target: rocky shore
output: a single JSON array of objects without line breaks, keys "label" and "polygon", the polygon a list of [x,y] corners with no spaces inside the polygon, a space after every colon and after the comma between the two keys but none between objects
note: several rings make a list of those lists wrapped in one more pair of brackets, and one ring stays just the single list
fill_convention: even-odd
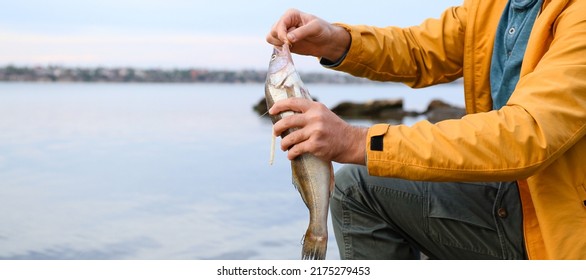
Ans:
[{"label": "rocky shore", "polygon": [[[404,108],[402,99],[381,99],[379,100],[373,100],[362,103],[348,102],[342,102],[330,109],[340,117],[347,120],[368,120],[384,122],[392,121],[401,123],[404,117],[412,117],[425,116],[427,120],[433,123],[448,119],[457,119],[465,116],[465,109],[451,105],[441,100],[432,100],[424,112],[407,111]],[[268,110],[266,106],[266,102],[263,97],[252,109],[260,115],[265,114]]]}]

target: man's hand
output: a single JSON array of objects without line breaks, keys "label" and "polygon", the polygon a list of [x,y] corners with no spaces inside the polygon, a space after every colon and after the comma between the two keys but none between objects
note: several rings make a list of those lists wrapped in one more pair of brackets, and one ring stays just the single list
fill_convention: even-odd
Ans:
[{"label": "man's hand", "polygon": [[275,46],[279,47],[286,43],[290,44],[290,50],[295,53],[303,55],[309,55],[326,59],[332,61],[336,61],[340,59],[349,48],[351,41],[350,34],[342,27],[330,24],[324,20],[312,15],[304,13],[294,9],[290,9],[275,23],[266,38],[267,42]]},{"label": "man's hand", "polygon": [[277,102],[268,112],[273,115],[286,111],[293,111],[299,113],[294,115],[284,118],[274,125],[274,133],[278,136],[288,129],[293,128],[299,128],[282,139],[280,148],[284,151],[288,150],[288,158],[293,159],[304,153],[310,153],[326,161],[333,161],[343,163],[365,164],[365,145],[367,129],[352,126],[344,121],[322,104],[310,100],[298,98],[291,98]]}]

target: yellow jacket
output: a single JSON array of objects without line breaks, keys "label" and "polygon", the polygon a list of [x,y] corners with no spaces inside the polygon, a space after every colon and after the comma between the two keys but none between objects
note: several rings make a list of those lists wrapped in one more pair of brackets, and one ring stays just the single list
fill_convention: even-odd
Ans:
[{"label": "yellow jacket", "polygon": [[[435,124],[420,122],[410,127],[381,124],[370,127],[367,142],[367,167],[372,175],[394,177],[416,180],[449,181],[518,181],[523,208],[525,244],[529,259],[586,259],[586,65],[586,1],[572,0],[545,0],[530,37],[522,67],[520,80],[507,105],[501,109],[491,111],[492,103],[490,93],[489,73],[495,31],[507,0],[466,0],[462,5],[446,10],[439,19],[429,19],[419,26],[404,29],[393,27],[382,28],[343,25],[352,35],[352,44],[345,60],[335,69],[376,80],[403,82],[413,87],[422,87],[452,81],[463,76],[467,111],[469,114],[458,120],[448,120]],[[378,142],[371,146],[371,140]]]}]

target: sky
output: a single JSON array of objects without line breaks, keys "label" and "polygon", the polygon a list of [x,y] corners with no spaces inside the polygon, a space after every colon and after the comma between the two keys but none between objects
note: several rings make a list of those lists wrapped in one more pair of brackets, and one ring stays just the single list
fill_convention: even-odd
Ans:
[{"label": "sky", "polygon": [[[69,0],[3,0],[0,11],[0,67],[7,65],[25,66],[110,67],[163,68],[203,68],[215,70],[237,70],[241,69],[266,70],[272,47],[264,40],[271,27],[288,8],[295,8],[318,16],[330,22],[342,22],[350,24],[365,24],[379,26],[408,26],[418,24],[426,18],[439,16],[447,7],[461,4],[462,0],[437,1],[433,0],[363,0],[359,1],[303,0],[292,1],[262,0],[258,1],[214,0],[95,0],[89,1]],[[296,66],[305,70],[316,70],[321,69],[316,59],[308,57],[294,57]]]}]

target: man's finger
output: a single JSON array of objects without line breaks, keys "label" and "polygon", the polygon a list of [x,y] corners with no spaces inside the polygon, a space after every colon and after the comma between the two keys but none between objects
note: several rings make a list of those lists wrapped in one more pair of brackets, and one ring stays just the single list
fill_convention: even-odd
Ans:
[{"label": "man's finger", "polygon": [[269,110],[269,114],[274,115],[281,113],[281,112],[290,111],[302,113],[307,111],[310,107],[313,101],[307,99],[301,98],[287,98],[289,99],[282,100],[275,103]]},{"label": "man's finger", "polygon": [[270,44],[274,46],[282,46],[284,43],[277,38],[269,34],[266,39],[266,41]]},{"label": "man's finger", "polygon": [[301,155],[304,153],[305,153],[305,143],[299,143],[288,150],[287,155],[288,159],[291,160],[292,160]]},{"label": "man's finger", "polygon": [[301,115],[297,114],[283,118],[276,123],[274,124],[273,128],[275,135],[275,136],[279,136],[288,129],[298,127],[302,127],[306,124],[305,117]]},{"label": "man's finger", "polygon": [[286,151],[292,148],[302,142],[306,141],[309,137],[309,135],[306,135],[305,131],[306,130],[300,129],[291,133],[281,140],[281,150]]}]

